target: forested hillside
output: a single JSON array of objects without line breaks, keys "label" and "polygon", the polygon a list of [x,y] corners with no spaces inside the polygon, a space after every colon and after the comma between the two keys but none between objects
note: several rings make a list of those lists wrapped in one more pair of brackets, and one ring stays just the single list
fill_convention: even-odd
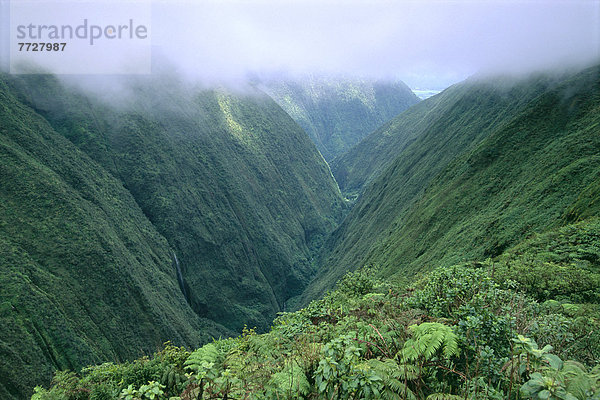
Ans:
[{"label": "forested hillside", "polygon": [[48,381],[53,368],[79,368],[91,362],[124,360],[153,350],[165,340],[190,346],[238,331],[246,324],[265,330],[289,298],[300,293],[313,274],[312,255],[341,216],[344,203],[329,168],[301,128],[267,96],[250,88],[239,92],[193,89],[170,77],[130,80],[125,86],[128,93],[107,101],[64,84],[49,74],[2,78],[2,234],[2,262],[9,273],[3,274],[2,295],[2,384],[3,396],[21,397],[37,382]]},{"label": "forested hillside", "polygon": [[189,346],[202,344],[213,336],[231,332],[220,325],[197,316],[187,304],[178,286],[169,245],[146,218],[134,199],[119,181],[53,129],[44,119],[18,100],[4,82],[0,81],[0,263],[0,395],[1,399],[24,398],[34,385],[51,380],[53,369],[76,368],[92,363],[130,359],[153,351],[167,338]]},{"label": "forested hillside", "polygon": [[[322,270],[306,293],[307,297],[316,296],[340,278],[347,269],[370,264],[381,267],[384,275],[407,279],[419,271],[438,265],[450,265],[464,260],[492,258],[532,234],[554,228],[582,217],[598,215],[597,192],[600,173],[600,70],[594,67],[574,75],[567,75],[562,78],[541,76],[515,82],[485,83],[469,83],[453,88],[416,106],[421,107],[432,100],[442,112],[436,120],[450,122],[437,129],[427,129],[417,136],[368,187],[348,217],[326,245],[321,260]],[[455,91],[459,91],[470,86],[463,98],[448,109],[443,100]],[[410,118],[412,109],[394,121],[401,127],[403,118]]]},{"label": "forested hillside", "polygon": [[[599,66],[574,73],[472,78],[418,104],[394,118],[332,164],[346,195],[361,194],[339,228],[347,206],[328,166],[306,134],[269,96],[250,85],[231,90],[199,88],[168,76],[130,79],[114,94],[81,90],[49,75],[3,76],[0,82],[0,248],[3,273],[0,279],[0,396],[9,399],[27,398],[36,384],[33,400],[79,399],[146,400],[221,398],[510,399],[595,399],[600,393],[599,313],[600,293],[600,70]],[[305,309],[277,315],[301,302]]]},{"label": "forested hillside", "polygon": [[411,176],[415,176],[416,185],[423,185],[455,156],[471,146],[475,145],[489,134],[508,122],[535,98],[561,79],[559,74],[553,76],[539,74],[528,78],[515,78],[499,76],[487,79],[482,77],[475,76],[417,104],[377,129],[349,151],[332,162],[331,167],[341,189],[345,193],[360,193],[363,188],[380,174],[403,154],[407,156],[402,168],[411,169]]},{"label": "forested hillside", "polygon": [[176,79],[167,77],[129,83],[131,94],[120,107],[112,107],[86,96],[67,90],[52,77],[39,76],[14,82],[19,93],[60,132],[120,179],[158,231],[166,238],[178,257],[191,307],[201,316],[216,320],[229,328],[239,330],[246,324],[266,328],[287,298],[300,293],[314,271],[310,261],[313,251],[334,226],[343,206],[340,194],[328,168],[302,130],[267,96],[248,87],[238,94],[225,91],[189,89]]},{"label": "forested hillside", "polygon": [[251,399],[474,399],[515,400],[520,399],[581,400],[596,399],[600,393],[600,290],[600,225],[597,217],[531,238],[507,251],[498,259],[439,268],[407,286],[376,278],[378,270],[367,268],[347,274],[338,284],[336,290],[296,312],[280,315],[267,335],[246,329],[240,337],[216,341],[192,352],[168,344],[151,358],[118,365],[109,363],[89,368],[78,374],[66,371],[58,373],[50,390],[37,388],[33,400],[68,399],[78,393],[90,393],[89,398],[115,398],[202,399],[220,398]]},{"label": "forested hillside", "polygon": [[343,154],[355,145],[368,134],[398,114],[419,101],[416,95],[402,82],[375,81],[366,79],[358,79],[327,77],[312,76],[277,80],[267,79],[259,85],[306,131],[326,160],[330,161]]}]

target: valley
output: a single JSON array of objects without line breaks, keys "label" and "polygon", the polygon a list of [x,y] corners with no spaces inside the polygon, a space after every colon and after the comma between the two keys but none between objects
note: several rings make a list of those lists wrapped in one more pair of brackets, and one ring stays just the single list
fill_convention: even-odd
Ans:
[{"label": "valley", "polygon": [[[571,376],[590,393],[600,393],[597,376],[599,356],[600,218],[600,67],[525,75],[474,76],[420,101],[404,83],[326,78],[251,81],[235,88],[194,86],[174,75],[141,77],[120,82],[124,91],[111,100],[53,75],[0,75],[0,248],[2,268],[0,302],[0,397],[8,399],[147,399],[239,398],[532,398],[538,376],[563,376],[556,388],[578,398]],[[525,371],[515,372],[525,356],[539,363]]]}]

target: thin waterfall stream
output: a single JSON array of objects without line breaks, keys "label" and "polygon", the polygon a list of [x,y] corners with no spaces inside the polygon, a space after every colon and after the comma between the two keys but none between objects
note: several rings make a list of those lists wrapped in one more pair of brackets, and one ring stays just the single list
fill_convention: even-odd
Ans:
[{"label": "thin waterfall stream", "polygon": [[173,254],[173,263],[175,267],[176,271],[177,278],[180,288],[180,289],[189,305],[190,302],[189,299],[185,285],[179,261],[174,251]]}]

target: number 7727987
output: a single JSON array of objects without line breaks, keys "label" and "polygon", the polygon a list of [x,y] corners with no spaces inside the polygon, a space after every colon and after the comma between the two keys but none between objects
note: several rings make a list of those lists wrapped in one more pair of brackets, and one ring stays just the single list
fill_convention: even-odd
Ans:
[{"label": "number 7727987", "polygon": [[18,42],[19,47],[19,51],[23,51],[42,52],[46,51],[47,52],[53,51],[57,52],[60,51],[64,51],[67,43],[55,43],[49,42],[47,43],[43,42]]}]

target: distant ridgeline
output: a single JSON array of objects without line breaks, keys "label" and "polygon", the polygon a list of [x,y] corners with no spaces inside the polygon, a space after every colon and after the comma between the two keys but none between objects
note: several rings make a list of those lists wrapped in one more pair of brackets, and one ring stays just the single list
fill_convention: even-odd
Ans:
[{"label": "distant ridgeline", "polygon": [[265,330],[288,299],[301,293],[315,272],[311,257],[342,216],[344,201],[326,163],[301,128],[268,96],[248,86],[241,94],[226,91],[194,90],[169,77],[134,80],[124,85],[126,94],[107,101],[67,86],[49,74],[15,77],[3,75],[0,80],[0,328],[0,399],[24,398],[36,384],[49,382],[54,369],[77,369],[90,363],[124,360],[150,353],[167,340],[193,347],[218,337],[240,332],[245,324]]},{"label": "distant ridgeline", "polygon": [[391,82],[360,79],[311,76],[274,80],[265,79],[260,85],[308,134],[327,161],[331,161],[346,152],[372,131],[398,114],[418,102],[419,98],[401,81]]},{"label": "distant ridgeline", "polygon": [[464,261],[498,256],[506,249],[531,235],[600,214],[600,67],[593,67],[578,73],[540,74],[524,78],[499,77],[495,79],[472,78],[414,106],[377,130],[346,154],[334,161],[332,168],[342,191],[363,191],[361,196],[348,216],[326,243],[320,256],[318,275],[304,294],[304,301],[319,297],[350,269],[365,265],[379,265],[383,275],[409,280],[420,271]]}]

